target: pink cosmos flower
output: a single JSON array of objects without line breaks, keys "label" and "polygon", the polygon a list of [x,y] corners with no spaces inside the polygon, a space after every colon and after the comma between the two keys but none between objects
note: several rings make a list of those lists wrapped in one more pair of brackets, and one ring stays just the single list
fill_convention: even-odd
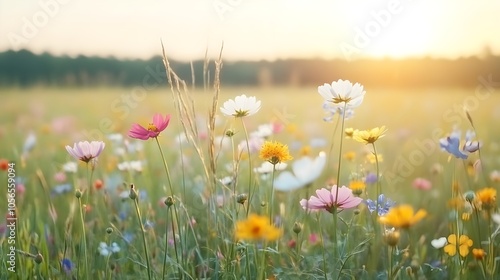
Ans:
[{"label": "pink cosmos flower", "polygon": [[352,190],[344,186],[338,189],[338,196],[336,201],[337,186],[335,184],[331,190],[324,188],[316,190],[316,196],[311,196],[309,200],[303,199],[299,202],[304,209],[315,210],[319,210],[323,209],[331,213],[337,208],[341,209],[345,209],[354,208],[362,202],[362,199],[353,195]]},{"label": "pink cosmos flower", "polygon": [[171,115],[167,114],[164,119],[161,114],[158,113],[153,116],[153,122],[149,124],[146,128],[136,123],[132,125],[132,128],[128,131],[128,136],[132,138],[144,140],[148,140],[150,138],[156,138],[168,125],[170,120],[170,116]]},{"label": "pink cosmos flower", "polygon": [[414,188],[422,190],[428,190],[432,188],[432,184],[429,180],[422,178],[417,178],[413,180],[412,185]]},{"label": "pink cosmos flower", "polygon": [[84,141],[79,141],[81,142],[75,143],[73,147],[67,146],[66,145],[66,149],[70,155],[77,159],[87,163],[93,159],[98,157],[104,148],[105,147],[105,143],[101,141],[90,141],[92,142]]}]

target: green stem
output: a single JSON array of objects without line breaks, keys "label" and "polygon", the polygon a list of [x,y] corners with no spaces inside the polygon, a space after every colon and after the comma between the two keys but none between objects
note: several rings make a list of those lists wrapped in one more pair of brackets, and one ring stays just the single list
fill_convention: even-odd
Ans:
[{"label": "green stem", "polygon": [[86,279],[90,279],[88,277],[88,265],[87,248],[86,237],[85,222],[83,210],[84,206],[82,203],[81,198],[78,198],[80,211],[80,216],[82,227],[82,236],[83,234],[82,240],[82,244],[83,242],[82,248],[84,255],[84,264],[85,272],[84,274]]},{"label": "green stem", "polygon": [[274,181],[275,175],[276,165],[273,164],[273,168],[271,182],[271,194],[270,199],[268,203],[269,211],[269,221],[270,225],[273,225],[273,208],[274,198]]},{"label": "green stem", "polygon": [[162,279],[165,280],[166,272],[166,267],[168,252],[168,217],[170,208],[171,207],[167,206],[167,214],[165,218],[165,247],[164,260],[162,272]]},{"label": "green stem", "polygon": [[327,280],[328,279],[327,274],[327,268],[326,270],[327,264],[326,266],[327,259],[326,261],[325,245],[323,235],[320,218],[320,214],[318,212],[317,217],[319,229],[319,232],[321,240],[322,246],[321,245],[322,250],[323,262],[323,272],[325,280]]},{"label": "green stem", "polygon": [[252,198],[252,164],[250,151],[248,134],[245,123],[244,124],[243,118],[240,118],[244,130],[246,142],[248,156],[249,166],[249,176],[248,180],[249,184],[248,200],[247,217],[248,217],[250,206]]},{"label": "green stem", "polygon": [[376,163],[377,183],[377,188],[375,200],[377,201],[376,206],[376,217],[380,216],[379,215],[378,198],[382,191],[381,189],[380,178],[379,163],[378,156],[375,144],[373,141],[372,145],[374,152],[375,159]]},{"label": "green stem", "polygon": [[260,277],[257,279],[266,279],[266,261],[265,263],[266,257],[266,252],[267,242],[264,242],[263,245],[262,251],[260,252],[261,258],[260,266],[259,266],[261,270],[260,271]]},{"label": "green stem", "polygon": [[[340,138],[339,151],[338,160],[337,179],[336,178],[337,183],[337,187],[341,186],[340,185],[341,164],[342,158],[342,152],[344,135],[345,117],[346,103],[344,106],[342,117],[341,127]],[[335,201],[337,201],[338,197],[338,188],[335,195]]]},{"label": "green stem", "polygon": [[174,193],[172,184],[170,175],[168,166],[162,150],[161,146],[157,137],[155,137],[156,142],[158,146],[163,163],[167,178],[168,181],[171,194],[172,197],[174,197]]},{"label": "green stem", "polygon": [[[344,104],[342,117],[341,128],[340,137],[339,152],[338,159],[337,180],[336,178],[337,184],[337,188],[335,192],[335,199],[334,201],[336,206],[338,199],[338,195],[340,184],[341,169],[342,153],[344,135],[345,117],[345,113],[347,105],[348,104]],[[338,212],[336,207],[335,205],[333,210],[334,222],[333,240],[334,246],[334,258],[337,258],[337,226]]]},{"label": "green stem", "polygon": [[172,229],[172,233],[174,245],[174,250],[176,258],[178,264],[177,265],[180,279],[182,279],[183,278],[181,269],[180,268],[179,258],[177,246],[176,236],[175,232],[174,213],[172,213],[175,212],[177,215],[177,210],[175,204],[173,205],[174,209],[174,212],[171,211]]},{"label": "green stem", "polygon": [[144,227],[142,220],[140,211],[138,203],[138,198],[134,198],[136,199],[133,199],[136,212],[138,220],[140,225],[142,236],[143,243],[145,254],[146,261],[147,265],[148,279],[151,280],[151,269],[149,256],[149,252],[146,239],[146,235]]},{"label": "green stem", "polygon": [[388,279],[391,280],[393,279],[393,268],[392,257],[394,248],[393,246],[389,246],[388,249],[389,249],[388,252],[389,265],[388,270]]},{"label": "green stem", "polygon": [[[164,155],[163,151],[159,142],[158,137],[155,137],[156,142],[160,152],[160,154],[162,158],[163,164],[166,174],[172,199],[174,199],[174,194],[173,187],[169,170],[167,162]],[[181,264],[179,261],[179,257],[177,253],[177,248],[175,232],[175,224],[179,222],[179,218],[177,210],[175,204],[174,205],[174,210],[172,214],[172,226],[173,234],[174,246],[177,264],[179,265]],[[181,274],[179,266],[178,267],[181,280],[182,278],[182,274]],[[179,233],[179,237],[181,244],[182,242],[181,233],[180,235]],[[173,216],[175,213],[175,221]]]}]

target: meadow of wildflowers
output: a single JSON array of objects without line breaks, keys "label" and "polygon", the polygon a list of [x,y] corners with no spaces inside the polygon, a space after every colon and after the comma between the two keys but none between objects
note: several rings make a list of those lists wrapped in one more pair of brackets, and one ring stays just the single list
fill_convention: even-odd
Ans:
[{"label": "meadow of wildflowers", "polygon": [[[389,106],[406,106],[396,102],[381,106],[369,105],[386,103],[359,82],[337,79],[301,94],[277,95],[252,93],[255,89],[226,90],[217,82],[222,63],[217,60],[214,87],[199,95],[192,93],[165,60],[170,91],[161,92],[165,105],[156,102],[130,109],[125,122],[119,115],[104,120],[106,129],[97,121],[100,133],[80,133],[75,127],[75,116],[47,123],[32,123],[21,115],[1,127],[2,144],[0,166],[2,180],[9,186],[0,200],[2,219],[0,226],[1,254],[0,279],[498,279],[500,217],[496,200],[500,177],[498,134],[490,123],[495,107],[489,104],[481,115],[465,110],[458,113],[462,121],[455,125],[442,120],[442,112],[432,116],[420,112],[422,125],[418,128],[406,127],[387,111]],[[300,109],[287,119],[280,112],[287,106]],[[82,108],[81,116],[97,113]],[[425,127],[434,117],[433,132]],[[27,133],[14,127],[33,129]],[[295,97],[296,104],[286,103]]]}]

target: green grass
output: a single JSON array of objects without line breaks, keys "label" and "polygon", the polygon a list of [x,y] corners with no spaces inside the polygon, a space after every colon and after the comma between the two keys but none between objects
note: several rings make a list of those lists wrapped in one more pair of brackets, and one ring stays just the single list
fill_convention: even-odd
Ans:
[{"label": "green grass", "polygon": [[[218,108],[226,100],[244,93],[262,101],[262,108],[257,114],[244,119],[247,130],[252,133],[260,124],[272,122],[284,125],[284,130],[271,138],[289,145],[293,158],[300,159],[303,148],[311,145],[311,139],[325,139],[326,145],[310,148],[311,157],[325,150],[329,163],[312,186],[288,193],[276,193],[272,204],[261,205],[269,198],[270,181],[252,173],[246,156],[236,162],[239,167],[236,194],[247,193],[250,186],[256,194],[243,206],[233,201],[232,188],[212,181],[232,174],[228,167],[234,163],[231,148],[223,150],[217,160],[215,175],[210,172],[209,140],[203,137],[195,140],[198,150],[190,143],[179,144],[176,140],[183,128],[172,94],[168,88],[155,89],[142,95],[130,88],[91,88],[65,89],[40,87],[27,89],[3,88],[0,133],[0,157],[15,163],[16,178],[24,178],[25,192],[16,194],[16,274],[8,272],[8,238],[1,233],[0,279],[21,279],[87,279],[148,279],[141,229],[132,200],[119,194],[128,192],[131,183],[148,195],[139,197],[138,204],[143,223],[150,220],[152,227],[146,226],[145,235],[154,279],[257,279],[260,272],[281,279],[362,279],[388,278],[389,258],[393,265],[395,279],[459,279],[474,279],[498,277],[498,269],[491,270],[498,252],[489,250],[487,235],[497,228],[487,214],[498,211],[496,205],[490,212],[474,208],[470,220],[463,222],[447,204],[450,199],[466,192],[491,187],[498,189],[500,183],[489,180],[489,173],[500,168],[498,158],[500,133],[497,128],[500,118],[500,97],[497,92],[479,95],[472,89],[433,89],[403,90],[368,88],[363,104],[355,110],[355,118],[346,121],[346,126],[362,130],[384,125],[389,129],[385,136],[376,142],[378,154],[384,158],[380,163],[381,185],[384,194],[399,204],[410,204],[415,209],[425,209],[429,215],[408,230],[402,230],[400,243],[392,251],[383,241],[382,228],[364,205],[340,213],[338,225],[339,243],[332,243],[333,216],[326,212],[317,215],[300,209],[299,201],[336,179],[339,153],[339,128],[335,132],[335,123],[323,123],[322,99],[315,88],[221,88]],[[84,218],[89,265],[85,271],[81,243],[83,230],[75,190],[88,187],[86,165],[79,162],[77,174],[67,173],[65,182],[57,182],[55,176],[66,162],[73,161],[64,146],[87,140],[101,140],[107,142],[93,173],[93,179],[104,180],[105,188],[91,191],[89,201],[91,209]],[[117,155],[114,149],[126,146],[112,143],[105,135],[120,132],[129,143],[138,142],[125,136],[132,123],[148,124],[154,113],[172,114],[171,123],[159,138],[171,174],[175,196],[175,205],[167,208],[162,202],[170,193],[168,181],[155,140],[141,141],[143,150]],[[467,160],[459,160],[440,150],[438,141],[456,127],[464,132],[472,127],[462,108],[464,103],[468,105],[478,138],[483,144],[481,149],[482,173],[467,174],[467,166],[480,158],[478,152],[471,154]],[[271,207],[278,216],[283,234],[277,243],[237,242],[234,238],[235,223],[245,219],[247,207],[251,213],[266,215]],[[458,232],[470,237],[474,243],[471,248],[484,248],[488,254],[485,261],[476,261],[470,252],[466,258],[451,257],[430,245],[431,240]],[[357,154],[353,161],[342,160],[341,185],[348,185],[352,176],[362,176],[375,171],[375,165],[366,160],[370,147],[345,138],[342,153],[352,151]],[[214,91],[197,90],[191,93],[199,134],[204,136]],[[222,136],[228,128],[235,131],[234,146],[246,139],[241,121],[221,116],[219,110],[214,133]],[[140,173],[118,171],[116,164],[131,160],[145,161],[144,170]],[[117,243],[122,250],[107,257],[99,255],[99,242]],[[37,135],[36,145],[23,160],[22,155],[24,140],[31,131]],[[411,182],[418,176],[432,181],[432,190],[424,191],[413,188]],[[63,183],[71,183],[71,192],[53,195],[53,188]],[[67,274],[61,268],[63,258],[71,260],[76,267]],[[375,186],[369,185],[362,197],[375,199]],[[7,214],[7,196],[2,194],[0,215]],[[252,168],[262,163],[257,154],[251,154]],[[216,207],[215,195],[224,195],[224,206]],[[304,225],[298,235],[291,230],[296,222]],[[443,172],[433,173],[431,168],[437,164],[443,167]],[[34,256],[39,253],[44,257],[40,264],[34,263]],[[1,171],[0,180],[7,183],[8,171]],[[453,181],[458,182],[458,192],[452,192]],[[316,242],[310,242],[311,233],[319,237]],[[55,122],[67,122],[60,130]],[[166,274],[162,275],[166,252]],[[491,244],[498,245],[498,238],[493,238]],[[460,207],[458,216],[468,209]]]}]

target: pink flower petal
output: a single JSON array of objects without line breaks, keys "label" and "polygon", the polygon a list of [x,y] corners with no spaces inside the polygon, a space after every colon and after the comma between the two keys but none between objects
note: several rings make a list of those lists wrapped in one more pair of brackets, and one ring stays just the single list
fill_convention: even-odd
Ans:
[{"label": "pink flower petal", "polygon": [[[330,191],[324,188],[318,190],[316,190],[316,194],[320,201],[321,200],[324,204],[325,205],[329,205],[333,204],[334,197],[332,197],[332,195]],[[312,197],[311,198],[312,200]]]},{"label": "pink flower petal", "polygon": [[138,124],[133,124],[131,129],[129,131],[128,135],[129,137],[143,140],[147,140],[149,137],[149,131],[145,128],[141,126]]}]

